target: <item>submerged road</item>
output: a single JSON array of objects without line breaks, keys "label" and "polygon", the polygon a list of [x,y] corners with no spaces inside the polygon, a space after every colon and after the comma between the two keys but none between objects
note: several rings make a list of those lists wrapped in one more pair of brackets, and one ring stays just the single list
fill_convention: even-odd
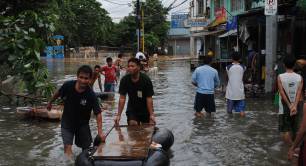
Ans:
[{"label": "submerged road", "polygon": [[[287,158],[287,148],[281,141],[278,130],[278,121],[277,114],[272,110],[274,109],[272,100],[265,98],[247,99],[246,117],[242,118],[235,114],[231,116],[227,115],[225,102],[223,94],[216,94],[217,111],[214,117],[194,118],[193,104],[195,92],[195,88],[191,84],[191,73],[188,61],[177,61],[175,62],[159,62],[159,72],[155,75],[150,75],[153,81],[155,93],[154,100],[154,104],[157,122],[157,126],[161,128],[167,128],[173,131],[175,139],[171,154],[171,165],[176,166],[199,166],[246,165],[250,166],[263,165],[289,165]],[[73,165],[73,162],[65,160],[63,156],[63,147],[60,132],[60,123],[48,122],[40,120],[27,120],[16,116],[15,108],[6,104],[1,104],[0,111],[0,165]],[[80,62],[59,60],[57,61],[47,61],[48,67],[52,75],[53,81],[60,84],[64,81],[74,77]],[[103,127],[106,132],[113,124],[113,117],[116,111],[118,99],[118,95],[115,96],[116,100],[112,107],[108,107],[109,111],[103,113]],[[91,122],[93,136],[96,134],[96,124],[94,118]],[[79,154],[80,149],[73,147],[74,154]],[[120,121],[126,125],[126,119],[124,115]],[[90,62],[93,66],[96,62]]]}]

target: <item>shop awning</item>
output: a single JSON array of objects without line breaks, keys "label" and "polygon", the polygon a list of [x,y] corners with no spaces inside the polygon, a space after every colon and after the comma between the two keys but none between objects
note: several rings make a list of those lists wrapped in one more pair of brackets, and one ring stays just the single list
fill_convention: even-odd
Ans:
[{"label": "shop awning", "polygon": [[211,31],[207,31],[196,33],[192,33],[191,36],[194,37],[201,37],[211,35],[213,35],[224,32],[226,30],[222,29],[220,30]]},{"label": "shop awning", "polygon": [[231,30],[217,37],[221,38],[229,36],[236,36],[237,34],[237,29],[233,29],[235,30]]}]

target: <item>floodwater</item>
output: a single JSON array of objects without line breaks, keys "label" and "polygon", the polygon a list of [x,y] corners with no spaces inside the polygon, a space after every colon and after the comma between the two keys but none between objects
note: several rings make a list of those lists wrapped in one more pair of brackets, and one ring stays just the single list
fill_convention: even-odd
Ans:
[{"label": "floodwater", "polygon": [[[159,69],[158,73],[154,75],[150,75],[153,81],[155,93],[154,100],[154,106],[157,122],[157,126],[161,128],[167,128],[173,131],[175,137],[175,141],[172,147],[171,160],[171,165],[176,166],[195,166],[250,165],[254,166],[259,165],[287,165],[291,164],[286,160],[287,148],[282,142],[278,130],[278,121],[277,114],[273,111],[274,107],[271,99],[265,98],[247,99],[246,118],[241,118],[235,114],[232,117],[226,114],[224,95],[220,93],[216,95],[216,99],[217,111],[214,117],[194,118],[193,104],[195,93],[195,89],[191,84],[191,74],[188,61],[172,61],[170,62],[158,62]],[[73,161],[67,161],[63,156],[63,147],[60,132],[60,123],[54,122],[48,122],[41,120],[23,119],[17,116],[13,106],[1,104],[0,111],[0,165],[73,165]],[[54,82],[60,85],[64,81],[75,77],[76,69],[85,61],[69,60],[58,60],[56,61],[47,61],[48,67],[50,71]],[[113,124],[113,118],[116,111],[118,99],[118,95],[115,96],[115,104],[103,113],[103,127],[105,132],[110,129]],[[92,118],[91,123],[93,136],[97,133],[96,128],[95,118]],[[81,150],[73,146],[73,153],[78,154]],[[121,124],[126,124],[126,118],[124,115],[121,119]],[[89,63],[93,65],[99,61],[90,61]]]}]

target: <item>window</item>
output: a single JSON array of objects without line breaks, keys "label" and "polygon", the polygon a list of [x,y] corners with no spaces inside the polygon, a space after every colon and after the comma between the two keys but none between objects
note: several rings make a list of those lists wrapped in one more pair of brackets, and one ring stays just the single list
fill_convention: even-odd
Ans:
[{"label": "window", "polygon": [[243,0],[231,0],[231,10],[232,12],[237,11],[239,11],[243,9],[243,3],[244,5]]},{"label": "window", "polygon": [[204,0],[197,0],[197,16],[203,16],[204,14]]}]

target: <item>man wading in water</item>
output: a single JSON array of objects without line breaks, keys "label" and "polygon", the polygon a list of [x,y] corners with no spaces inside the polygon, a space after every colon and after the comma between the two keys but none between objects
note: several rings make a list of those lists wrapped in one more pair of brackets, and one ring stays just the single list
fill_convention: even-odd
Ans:
[{"label": "man wading in water", "polygon": [[91,114],[92,109],[96,117],[98,131],[97,129],[98,133],[103,142],[105,138],[102,132],[102,119],[101,110],[98,104],[97,98],[91,87],[89,86],[92,76],[92,69],[87,65],[83,65],[78,69],[77,74],[77,80],[68,81],[64,83],[58,91],[53,95],[52,99],[48,103],[47,108],[49,111],[52,107],[52,102],[59,97],[63,98],[64,104],[64,109],[61,122],[61,133],[64,145],[64,152],[66,156],[70,159],[72,158],[72,149],[73,139],[75,136],[75,144],[79,147],[85,150],[91,145],[92,139],[91,133],[89,125],[89,121]]},{"label": "man wading in water", "polygon": [[147,75],[140,72],[140,61],[135,58],[131,58],[128,62],[128,74],[123,77],[120,82],[119,90],[120,96],[118,107],[118,113],[114,121],[117,126],[121,118],[122,111],[123,111],[126,99],[126,94],[128,94],[129,98],[126,112],[128,125],[139,125],[145,123],[155,124],[155,118],[153,110],[153,101],[152,97],[154,94],[153,87],[152,83],[150,79]]},{"label": "man wading in water", "polygon": [[204,56],[204,65],[197,68],[196,69],[192,75],[192,84],[197,87],[194,108],[196,112],[195,115],[198,117],[203,117],[204,115],[202,112],[203,107],[209,115],[213,112],[216,112],[215,102],[214,95],[214,89],[218,87],[220,84],[220,82],[217,70],[216,70],[210,66],[209,66],[211,62],[212,58],[208,56]]}]

